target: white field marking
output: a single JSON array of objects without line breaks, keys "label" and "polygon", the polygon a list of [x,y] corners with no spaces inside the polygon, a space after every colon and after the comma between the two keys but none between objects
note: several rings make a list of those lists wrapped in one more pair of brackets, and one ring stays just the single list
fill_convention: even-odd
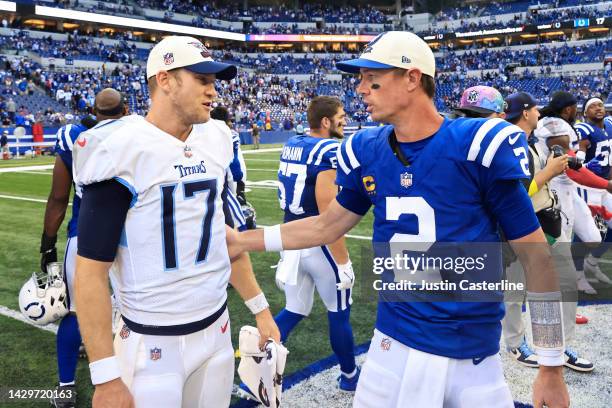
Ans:
[{"label": "white field marking", "polygon": [[247,150],[242,150],[242,153],[245,154],[253,154],[264,153],[275,152],[279,152],[283,149],[281,148],[269,148],[267,149]]},{"label": "white field marking", "polygon": [[52,170],[54,166],[53,164],[49,165],[45,165],[27,166],[0,168],[0,173],[20,172],[31,171]]},{"label": "white field marking", "polygon": [[598,263],[601,263],[612,264],[612,260],[606,259],[600,259],[599,258]]},{"label": "white field marking", "polygon": [[254,171],[271,172],[278,173],[278,169],[272,169],[254,168],[248,168],[247,166],[247,172]]},{"label": "white field marking", "polygon": [[57,333],[58,328],[57,324],[52,323],[44,326],[36,325],[26,318],[18,311],[13,310],[1,305],[0,306],[0,314],[4,316],[9,317],[27,324],[37,328],[51,332],[55,334]]},{"label": "white field marking", "polygon": [[27,174],[44,175],[50,176],[54,173],[50,172],[34,171],[24,171],[22,172],[17,172],[20,173]]},{"label": "white field marking", "polygon": [[[47,199],[38,199],[26,197],[13,196],[9,195],[0,195],[0,198],[17,200],[22,201],[34,202],[41,203],[47,203]],[[72,206],[72,202],[69,202],[69,205]]]},{"label": "white field marking", "polygon": [[[0,195],[0,198],[12,199],[26,201],[45,203],[47,202],[47,200],[35,199],[23,197]],[[371,237],[356,235],[347,234],[346,237],[349,238],[364,240],[371,240]],[[262,228],[266,227],[263,225],[258,226]],[[72,203],[68,204],[72,206]],[[277,201],[275,200],[269,200],[272,201]]]},{"label": "white field marking", "polygon": [[277,163],[280,161],[277,159],[261,159],[249,158],[245,158],[245,161],[250,162],[273,162]]},{"label": "white field marking", "polygon": [[279,182],[275,180],[270,180],[250,181],[248,180],[245,182],[246,186],[253,187],[259,187],[278,188],[278,184]]}]

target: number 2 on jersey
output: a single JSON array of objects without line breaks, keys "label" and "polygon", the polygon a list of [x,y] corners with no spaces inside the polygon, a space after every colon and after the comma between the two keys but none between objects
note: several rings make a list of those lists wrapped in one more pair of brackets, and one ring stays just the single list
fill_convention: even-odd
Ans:
[{"label": "number 2 on jersey", "polygon": [[[175,199],[174,194],[178,184],[161,185],[162,205],[162,240],[164,259],[164,266],[166,270],[178,269],[177,247],[175,221]],[[185,201],[192,198],[198,193],[208,191],[205,213],[202,225],[202,233],[196,259],[196,263],[205,262],[208,252],[211,234],[212,222],[215,207],[214,206],[217,193],[217,185],[216,179],[182,182]]]}]

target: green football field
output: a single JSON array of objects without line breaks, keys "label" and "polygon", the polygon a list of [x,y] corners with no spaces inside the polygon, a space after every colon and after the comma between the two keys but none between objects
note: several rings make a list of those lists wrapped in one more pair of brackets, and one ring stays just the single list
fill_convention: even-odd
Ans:
[{"label": "green football field", "polygon": [[[39,247],[46,199],[49,194],[52,170],[43,168],[29,169],[28,166],[53,165],[54,158],[43,158],[0,161],[0,306],[18,311],[18,292],[23,283],[39,265]],[[0,349],[3,355],[3,362],[0,369],[0,386],[15,388],[22,387],[51,388],[58,382],[55,355],[55,335],[0,314]],[[329,345],[326,310],[318,297],[309,319],[304,320],[291,336],[286,344],[290,352],[285,373],[290,374],[332,353]],[[282,216],[278,203],[276,189],[269,183],[257,183],[248,187],[247,198],[256,208],[258,225],[271,225],[282,221]],[[284,306],[284,296],[274,283],[274,269],[269,268],[277,263],[279,256],[273,253],[253,253],[251,257],[257,277],[275,314]],[[352,321],[356,345],[365,342],[371,337],[375,313],[375,303],[357,300],[360,284],[357,280],[352,311]],[[278,167],[279,152],[245,154],[249,182],[275,181]],[[240,327],[247,324],[254,325],[254,320],[237,294],[230,288],[229,299],[232,333],[235,348]],[[92,390],[86,360],[79,360],[77,377],[78,406],[89,407]],[[356,271],[359,270],[361,249],[369,245],[369,241],[358,238],[349,238],[347,242]],[[369,214],[351,233],[357,236],[371,237],[371,218]],[[62,257],[66,238],[64,224],[58,237],[58,255]],[[48,406],[44,403],[10,404],[10,406]],[[14,171],[2,172],[5,168],[23,167]]]}]

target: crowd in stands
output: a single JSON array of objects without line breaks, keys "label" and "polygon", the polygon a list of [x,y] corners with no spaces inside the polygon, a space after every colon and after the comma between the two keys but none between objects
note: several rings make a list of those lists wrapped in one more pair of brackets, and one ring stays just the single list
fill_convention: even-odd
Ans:
[{"label": "crowd in stands", "polygon": [[583,45],[571,46],[565,44],[559,47],[540,45],[536,49],[524,50],[513,50],[509,48],[498,50],[481,49],[469,50],[461,54],[451,51],[444,53],[443,57],[438,60],[437,65],[438,70],[443,71],[498,69],[502,72],[508,67],[524,66],[538,66],[543,68],[549,66],[557,66],[565,64],[573,64],[597,62],[602,61],[605,55],[612,52],[612,39],[596,40]]},{"label": "crowd in stands", "polygon": [[[110,70],[103,68],[76,71],[46,70],[28,60],[24,59],[10,63],[5,61],[0,72],[2,120],[10,125],[11,112],[19,113],[29,121],[38,119],[50,124],[59,124],[65,121],[65,113],[80,115],[91,111],[95,94],[105,87],[113,87],[126,94],[132,111],[144,115],[148,107],[148,97],[144,69],[137,65],[126,65]],[[367,121],[365,106],[355,91],[357,79],[350,75],[334,81],[315,74],[302,81],[277,75],[265,75],[243,70],[235,81],[218,83],[218,103],[228,106],[234,114],[236,123],[243,127],[248,127],[254,122],[269,117],[269,129],[279,129],[305,121],[304,112],[312,97],[321,94],[338,96],[342,99],[351,121]],[[494,86],[504,94],[509,94],[519,89],[531,92],[544,104],[552,92],[558,89],[571,89],[583,102],[588,96],[599,95],[604,99],[611,98],[612,75],[607,71],[578,76],[537,77],[531,70],[519,74],[495,72],[484,74],[480,77],[467,77],[464,73],[450,72],[438,74],[436,104],[441,111],[450,111],[456,104],[465,88],[477,84]],[[24,108],[29,104],[21,102],[22,108],[13,104],[19,96],[33,95],[43,89],[48,99],[52,99],[61,109],[45,108],[30,113]]]},{"label": "crowd in stands", "polygon": [[473,3],[460,7],[445,8],[434,16],[435,22],[441,22],[451,20],[459,20],[477,17],[491,16],[524,12],[530,7],[537,7],[543,5],[549,5],[551,10],[582,5],[591,5],[603,2],[607,0],[553,0],[549,1],[537,0],[519,0],[517,1],[500,1]]},{"label": "crowd in stands", "polygon": [[354,26],[348,26],[336,24],[327,24],[321,28],[312,27],[304,28],[299,28],[297,23],[290,24],[280,23],[275,23],[271,27],[261,28],[252,24],[248,33],[253,34],[342,34],[344,35],[375,34],[385,31],[394,30],[393,25],[381,25],[360,27],[356,22]]},{"label": "crowd in stands", "polygon": [[[25,30],[13,30],[9,36],[0,36],[0,48],[8,49],[17,51],[17,54],[27,51],[36,53],[43,57],[92,60],[113,62],[132,63],[136,58],[138,50],[134,42],[129,43],[125,40],[120,40],[119,44],[111,45],[105,44],[101,41],[97,41],[93,37],[74,34],[68,34],[67,41],[62,41],[54,40],[50,35],[43,38],[34,38],[29,36],[29,32]],[[146,58],[146,54],[145,50],[141,50],[140,58]]]},{"label": "crowd in stands", "polygon": [[[190,0],[137,0],[136,4],[141,8],[166,11],[166,16],[170,18],[176,13],[193,15],[228,21],[240,21],[246,17],[250,17],[253,21],[268,22],[311,22],[320,19],[333,23],[359,23],[382,24],[387,22],[387,16],[381,11],[371,6],[366,5],[357,7],[336,5],[332,2],[325,4],[304,4],[299,8],[294,8],[283,5],[267,5],[251,6],[246,11],[242,9],[242,2],[221,2],[217,1],[205,2],[194,2]],[[65,8],[73,8],[88,11],[102,11],[129,14],[131,9],[126,0],[120,0],[117,5],[109,2],[97,2],[95,7],[85,6],[77,0],[55,0],[55,6]],[[47,2],[39,1],[40,4],[51,5]]]},{"label": "crowd in stands", "polygon": [[550,95],[557,90],[570,90],[583,103],[588,97],[597,96],[612,103],[612,76],[609,71],[599,71],[573,76],[564,75],[549,77],[536,77],[534,72],[528,71],[520,74],[493,72],[484,73],[479,77],[468,77],[463,74],[453,73],[442,73],[437,76],[436,81],[437,85],[436,104],[441,111],[448,111],[455,107],[460,98],[462,93],[466,88],[477,85],[487,85],[498,89],[504,96],[519,91],[531,92],[541,104],[545,105]]},{"label": "crowd in stands", "polygon": [[[594,41],[583,45],[554,47],[541,44],[537,48],[528,50],[518,50],[510,48],[491,50],[493,49],[479,48],[459,53],[452,50],[443,50],[442,55],[438,62],[438,71],[462,71],[488,69],[496,69],[502,72],[508,67],[527,66],[553,67],[565,64],[576,64],[602,61],[604,56],[612,52],[612,39]],[[46,57],[115,62],[128,64],[146,60],[149,49],[137,48],[135,42],[122,39],[115,44],[105,44],[93,37],[76,33],[69,34],[66,41],[54,40],[50,35],[42,38],[32,38],[27,31],[13,30],[9,36],[0,36],[0,49],[16,51],[17,55],[30,52]],[[278,74],[318,74],[334,72],[336,59],[344,57],[337,54],[296,56],[290,53],[272,56],[261,53],[254,57],[243,53],[234,53],[230,51],[213,51],[215,58],[263,73]]]},{"label": "crowd in stands", "polygon": [[[40,66],[26,58],[9,60],[2,56],[0,60],[0,119],[2,126],[31,126],[35,123],[62,124],[66,122],[66,116],[70,119],[73,115],[70,109],[56,109],[59,107],[50,99],[45,97],[38,87],[43,71]],[[43,107],[38,101],[42,101],[47,104]]]},{"label": "crowd in stands", "polygon": [[446,34],[454,32],[465,32],[512,27],[517,27],[525,25],[529,25],[550,23],[578,18],[612,17],[612,4],[602,9],[598,9],[591,7],[583,7],[560,10],[540,11],[537,13],[527,13],[525,17],[520,14],[516,14],[512,19],[504,22],[497,21],[494,17],[479,19],[478,22],[461,20],[461,24],[459,27],[451,26],[447,22],[435,22],[429,26],[427,30],[422,30],[417,33],[423,35]]}]

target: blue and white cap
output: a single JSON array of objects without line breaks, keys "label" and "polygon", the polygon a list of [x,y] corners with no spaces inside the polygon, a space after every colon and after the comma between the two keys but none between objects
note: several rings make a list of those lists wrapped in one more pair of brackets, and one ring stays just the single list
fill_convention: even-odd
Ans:
[{"label": "blue and white cap", "polygon": [[380,69],[400,68],[405,69],[417,68],[424,74],[435,77],[435,60],[433,52],[426,42],[415,34],[409,32],[399,31],[389,31],[380,34],[367,44],[362,53],[358,59],[348,60],[336,63],[336,67],[340,70],[351,73],[359,73],[359,68]]},{"label": "blue and white cap", "polygon": [[198,39],[187,36],[168,36],[155,45],[150,52],[147,62],[147,78],[154,76],[161,71],[168,71],[179,68],[183,68],[196,73],[203,74],[216,74],[216,79],[225,80],[231,80],[236,76],[237,72],[236,66],[229,64],[219,62],[212,60],[212,53]]}]

